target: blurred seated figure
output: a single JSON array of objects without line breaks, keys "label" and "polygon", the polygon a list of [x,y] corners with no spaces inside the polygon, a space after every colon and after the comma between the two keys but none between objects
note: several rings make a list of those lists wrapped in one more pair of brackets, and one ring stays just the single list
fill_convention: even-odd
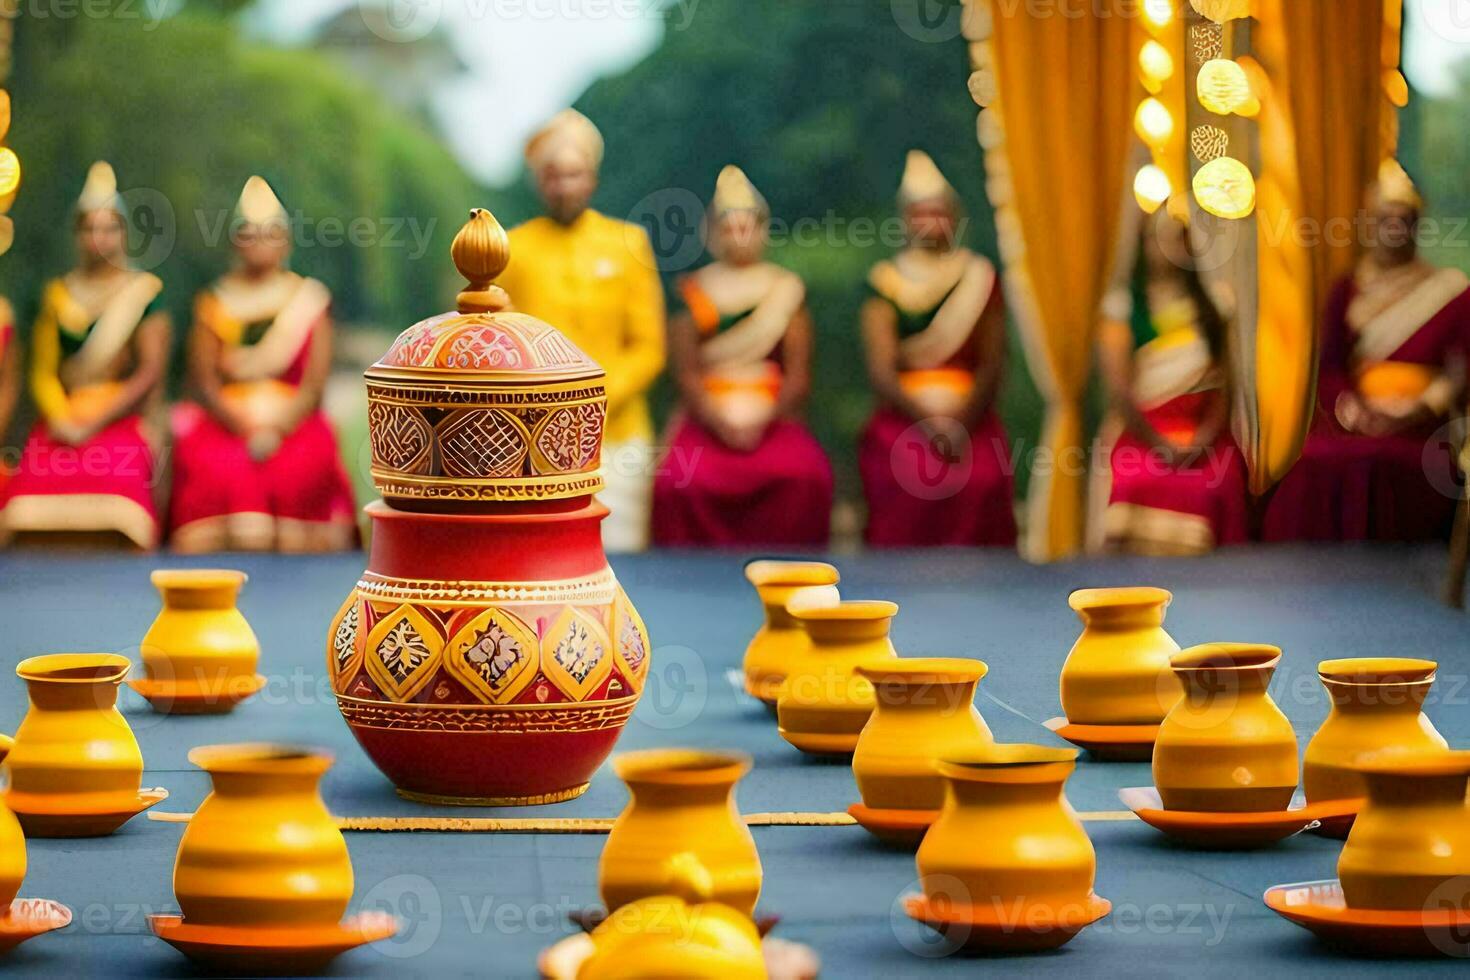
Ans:
[{"label": "blurred seated figure", "polygon": [[79,266],[45,286],[32,339],[31,389],[41,415],[22,451],[15,474],[0,495],[0,529],[9,535],[100,541],[122,539],[143,550],[156,546],[159,531],[154,496],[155,453],[148,416],[158,406],[170,346],[170,325],[159,301],[162,284],[156,276],[129,268],[125,219],[112,167],[100,162],[92,166],[76,210],[75,227]]},{"label": "blurred seated figure", "polygon": [[20,386],[20,362],[19,347],[16,336],[13,308],[7,300],[0,298],[0,493],[9,477],[14,455],[7,437],[9,428],[18,399]]},{"label": "blurred seated figure", "polygon": [[995,409],[1005,349],[1004,306],[996,270],[989,261],[957,243],[957,226],[962,210],[956,193],[928,155],[916,150],[909,154],[898,197],[909,245],[892,258],[874,265],[867,280],[871,294],[860,311],[868,371],[879,404],[860,439],[859,466],[868,509],[865,539],[870,546],[1014,546],[1016,539],[1009,440]]},{"label": "blurred seated figure", "polygon": [[1420,540],[1446,537],[1453,514],[1457,484],[1451,444],[1435,444],[1437,429],[1463,408],[1466,350],[1470,337],[1470,280],[1459,270],[1437,268],[1418,256],[1417,230],[1424,201],[1397,161],[1387,160],[1368,199],[1374,244],[1353,275],[1338,283],[1328,298],[1322,331],[1317,414],[1300,460],[1281,483],[1267,511],[1263,536],[1268,540]]},{"label": "blurred seated figure", "polygon": [[195,553],[224,550],[328,551],[353,547],[357,542],[356,510],[334,433],[320,405],[332,358],[331,294],[323,284],[287,269],[291,240],[288,214],[264,179],[251,177],[239,201],[234,225],[235,267],[198,295],[189,346],[188,381],[197,401],[177,406],[172,416],[175,443],[170,524],[171,546],[178,551]]},{"label": "blurred seated figure", "polygon": [[833,490],[832,471],[823,450],[799,419],[810,384],[812,327],[800,278],[764,259],[769,219],[768,204],[739,169],[732,166],[721,172],[708,215],[709,249],[715,261],[678,282],[683,306],[670,321],[670,348],[682,409],[671,424],[671,440],[656,474],[653,515],[654,542],[661,546],[826,546],[828,539]]},{"label": "blurred seated figure", "polygon": [[1094,457],[1092,500],[1103,511],[1089,522],[1095,541],[1107,549],[1149,554],[1188,555],[1247,540],[1249,531],[1248,493],[1244,460],[1229,432],[1230,405],[1225,321],[1203,285],[1190,250],[1187,228],[1161,210],[1142,236],[1143,280],[1138,303],[1131,302],[1124,291],[1109,298],[1119,308],[1106,310],[1099,339],[1099,361],[1111,406]]},{"label": "blurred seated figure", "polygon": [[642,551],[648,544],[654,461],[653,430],[646,394],[664,367],[666,308],[658,266],[649,236],[640,225],[608,217],[589,206],[598,183],[605,142],[593,123],[572,108],[558,113],[527,142],[525,155],[547,213],[509,231],[512,261],[498,280],[518,310],[552,324],[605,369],[607,401],[602,466],[606,487],[599,497],[612,511],[602,526],[604,546],[611,552]]}]

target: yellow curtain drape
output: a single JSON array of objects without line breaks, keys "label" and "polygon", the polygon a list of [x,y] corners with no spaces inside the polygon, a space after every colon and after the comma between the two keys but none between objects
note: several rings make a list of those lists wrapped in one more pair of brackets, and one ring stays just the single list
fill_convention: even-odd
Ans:
[{"label": "yellow curtain drape", "polygon": [[1031,6],[1000,0],[968,0],[972,9],[971,52],[981,81],[970,88],[988,95],[980,132],[987,151],[987,188],[996,213],[1008,298],[1024,340],[1028,363],[1047,404],[1042,443],[1033,463],[1024,554],[1035,561],[1055,560],[1078,552],[1083,544],[1087,458],[1082,403],[1090,378],[1099,305],[1110,280],[1122,203],[1132,175],[1125,173],[1133,134],[1132,117],[1138,98],[1132,18],[1111,15],[1106,6],[1072,5],[1066,15],[1039,16]]},{"label": "yellow curtain drape", "polygon": [[1396,139],[1396,117],[1385,93],[1385,72],[1397,70],[1401,0],[1259,0],[1255,50],[1262,78],[1260,206],[1258,212],[1260,314],[1251,337],[1242,394],[1247,403],[1237,417],[1237,437],[1250,464],[1252,492],[1262,494],[1282,478],[1297,459],[1312,417],[1320,314],[1332,284],[1352,271],[1362,249],[1360,214],[1365,190]]}]

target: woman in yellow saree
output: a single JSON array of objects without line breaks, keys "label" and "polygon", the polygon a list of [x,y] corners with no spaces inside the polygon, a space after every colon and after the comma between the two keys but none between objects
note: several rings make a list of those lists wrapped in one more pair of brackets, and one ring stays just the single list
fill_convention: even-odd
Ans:
[{"label": "woman in yellow saree", "polygon": [[93,165],[77,209],[75,226],[80,265],[45,287],[33,336],[32,391],[42,416],[23,449],[16,474],[0,496],[0,528],[8,534],[84,533],[118,535],[140,548],[153,548],[158,540],[154,452],[145,420],[159,402],[168,354],[170,325],[158,299],[163,285],[154,275],[129,268],[125,221],[113,171],[105,162]]}]

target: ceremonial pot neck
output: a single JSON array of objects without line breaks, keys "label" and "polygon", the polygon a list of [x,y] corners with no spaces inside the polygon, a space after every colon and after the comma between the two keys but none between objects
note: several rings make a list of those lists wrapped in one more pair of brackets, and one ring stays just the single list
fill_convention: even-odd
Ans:
[{"label": "ceremonial pot neck", "polygon": [[938,771],[943,776],[956,803],[963,805],[990,806],[1060,800],[1064,784],[1075,768],[1076,751],[1024,745],[995,745],[978,754],[973,759],[940,761]]},{"label": "ceremonial pot neck", "polygon": [[1235,697],[1264,695],[1281,656],[1279,648],[1262,645],[1226,643],[1213,643],[1193,647],[1171,658],[1172,669],[1183,685],[1189,704],[1197,706],[1211,704]]},{"label": "ceremonial pot neck", "polygon": [[855,672],[874,686],[876,708],[887,713],[913,713],[931,715],[969,714],[980,681],[988,671],[988,666],[978,661],[963,661],[939,658],[914,658],[908,660],[900,659],[880,665],[857,667]]},{"label": "ceremonial pot neck", "polygon": [[1069,603],[1086,628],[1106,631],[1142,629],[1160,627],[1164,621],[1166,608],[1172,599],[1172,594],[1166,590],[1152,587],[1090,588],[1071,593]]},{"label": "ceremonial pot neck", "polygon": [[151,582],[159,591],[167,608],[179,610],[224,609],[233,608],[240,590],[247,577],[243,572],[224,570],[169,570],[155,570],[151,576]]},{"label": "ceremonial pot neck", "polygon": [[55,654],[30,658],[17,665],[16,674],[25,681],[32,704],[46,710],[105,710],[115,707],[118,695],[118,688],[131,666],[127,658],[112,654]]},{"label": "ceremonial pot neck", "polygon": [[1366,658],[1353,660],[1325,661],[1319,665],[1319,676],[1336,709],[1346,714],[1361,714],[1402,713],[1418,715],[1434,682],[1437,665],[1434,661],[1394,658]]},{"label": "ceremonial pot neck", "polygon": [[627,785],[636,804],[695,806],[727,804],[731,799],[735,785],[751,768],[748,757],[735,753],[672,749],[629,753],[614,759],[614,769]]},{"label": "ceremonial pot neck", "polygon": [[235,797],[272,796],[304,793],[315,794],[320,780],[332,763],[332,756],[321,751],[285,746],[244,744],[199,747],[188,754],[189,760],[210,774],[214,792],[220,796]]},{"label": "ceremonial pot neck", "polygon": [[600,573],[608,567],[599,529],[609,510],[589,496],[572,501],[496,505],[475,513],[400,510],[378,500],[364,509],[374,524],[369,569],[376,574],[394,577],[451,581],[516,582],[568,579]]}]

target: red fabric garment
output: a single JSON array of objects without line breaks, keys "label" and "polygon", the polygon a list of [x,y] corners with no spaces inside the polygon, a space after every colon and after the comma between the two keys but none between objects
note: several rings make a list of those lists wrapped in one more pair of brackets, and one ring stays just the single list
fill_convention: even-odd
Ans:
[{"label": "red fabric garment", "polygon": [[865,540],[872,547],[975,546],[1014,547],[1017,535],[1013,509],[1013,468],[1007,435],[996,413],[989,413],[972,429],[967,445],[939,447],[943,455],[927,442],[917,424],[891,407],[879,407],[862,435],[859,448],[859,466],[869,511]]},{"label": "red fabric garment", "polygon": [[170,511],[170,529],[175,530],[196,521],[234,514],[261,514],[298,521],[324,524],[356,521],[356,509],[350,484],[341,462],[336,438],[323,412],[314,412],[283,440],[277,453],[260,463],[251,458],[245,440],[227,429],[198,405],[184,404],[174,410],[174,489]]},{"label": "red fabric garment", "polygon": [[[343,467],[335,435],[323,411],[314,411],[292,432],[286,435],[276,453],[262,462],[252,459],[245,439],[229,430],[198,404],[186,403],[176,406],[172,414],[173,446],[173,485],[169,517],[170,535],[196,522],[237,515],[259,515],[319,525],[356,525],[356,507],[350,482]],[[313,337],[309,330],[299,352],[279,380],[294,385],[301,383]]]},{"label": "red fabric garment", "polygon": [[[1243,543],[1249,536],[1248,484],[1244,459],[1230,434],[1222,433],[1207,454],[1184,466],[1167,466],[1147,443],[1126,430],[1116,439],[1111,455],[1111,485],[1109,504],[1126,504],[1205,518],[1212,528],[1215,546]],[[1144,413],[1146,419],[1162,435],[1192,440],[1212,400],[1223,396],[1218,392],[1200,392],[1183,395]]]},{"label": "red fabric garment", "polygon": [[679,422],[655,477],[652,518],[652,537],[656,546],[773,547],[823,548],[828,544],[833,493],[833,479],[830,464],[820,445],[802,424],[785,418],[770,425],[758,447],[748,454],[731,449],[695,421],[686,417]]},{"label": "red fabric garment", "polygon": [[[61,509],[44,517],[45,526],[27,521],[11,528],[18,531],[118,530],[141,547],[152,547],[157,541],[157,512],[154,501],[154,457],[144,434],[141,416],[135,414],[114,422],[83,445],[73,447],[53,439],[44,420],[32,429],[12,477],[0,491],[0,504],[7,508],[16,503],[18,512],[33,506],[24,498],[55,499]],[[110,519],[113,509],[103,501],[64,503],[57,498],[82,495],[99,498],[116,497],[137,507],[124,506],[116,521]]]},{"label": "red fabric garment", "polygon": [[[1275,491],[1267,511],[1261,535],[1268,541],[1317,540],[1369,540],[1392,541],[1431,540],[1446,537],[1453,515],[1457,482],[1450,445],[1433,445],[1435,429],[1377,437],[1345,432],[1334,414],[1338,396],[1352,388],[1353,334],[1346,315],[1357,289],[1353,278],[1346,278],[1332,290],[1324,320],[1318,410],[1302,456]],[[1389,360],[1440,367],[1455,353],[1470,349],[1470,295],[1468,291],[1449,303],[1409,338]]]}]

